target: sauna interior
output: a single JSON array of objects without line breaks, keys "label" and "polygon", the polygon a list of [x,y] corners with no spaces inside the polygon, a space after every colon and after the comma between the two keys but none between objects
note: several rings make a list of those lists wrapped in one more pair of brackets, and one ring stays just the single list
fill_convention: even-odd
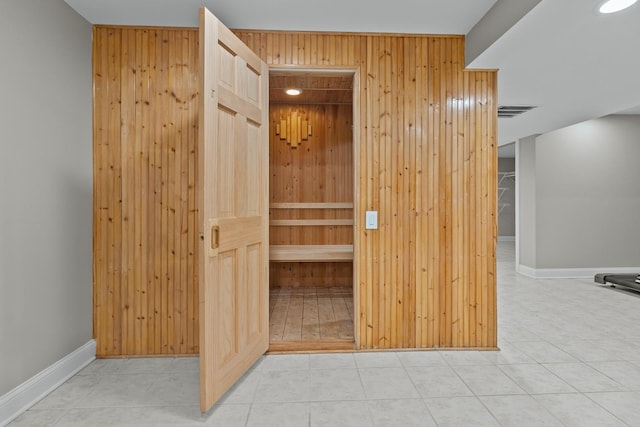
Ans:
[{"label": "sauna interior", "polygon": [[[271,70],[270,75],[269,99],[270,133],[269,163],[270,235],[270,308],[269,312],[270,351],[321,350],[354,349],[353,248],[353,223],[354,180],[353,93],[354,73],[337,71],[283,71]],[[289,95],[286,91],[295,88],[301,92],[297,95]]]}]

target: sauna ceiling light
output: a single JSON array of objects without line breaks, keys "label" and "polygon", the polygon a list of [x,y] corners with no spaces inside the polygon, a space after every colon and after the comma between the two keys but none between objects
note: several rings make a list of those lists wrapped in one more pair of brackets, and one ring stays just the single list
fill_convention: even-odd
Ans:
[{"label": "sauna ceiling light", "polygon": [[599,10],[600,13],[607,14],[617,12],[625,9],[633,5],[638,0],[608,0],[600,5]]},{"label": "sauna ceiling light", "polygon": [[292,96],[296,96],[301,94],[301,90],[300,89],[290,88],[291,89],[286,89],[285,92],[288,95]]}]

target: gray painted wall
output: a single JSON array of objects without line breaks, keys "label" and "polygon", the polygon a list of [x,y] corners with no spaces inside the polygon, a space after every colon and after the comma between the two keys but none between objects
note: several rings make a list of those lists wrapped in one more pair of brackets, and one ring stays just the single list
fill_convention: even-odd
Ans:
[{"label": "gray painted wall", "polygon": [[496,2],[474,27],[469,32],[466,36],[465,45],[465,64],[468,65],[495,42],[515,24],[519,21],[537,5],[542,0],[497,0]]},{"label": "gray painted wall", "polygon": [[542,135],[537,138],[535,150],[536,186],[536,268],[565,268],[636,267],[640,265],[640,144],[640,116],[620,115],[592,120]]},{"label": "gray painted wall", "polygon": [[516,184],[518,188],[519,220],[518,236],[519,252],[519,264],[534,268],[536,265],[536,137],[532,136],[517,141],[518,146],[517,151],[517,177]]},{"label": "gray painted wall", "polygon": [[0,396],[17,386],[92,339],[92,140],[91,25],[61,0],[1,0],[0,5],[0,51],[3,55],[0,70],[0,336]]},{"label": "gray painted wall", "polygon": [[[499,194],[500,196],[498,204],[499,213],[498,220],[498,232],[499,236],[515,236],[515,179],[501,178],[500,173],[498,177],[499,181]],[[498,158],[498,172],[515,172],[515,158]],[[500,191],[501,187],[504,191]]]}]

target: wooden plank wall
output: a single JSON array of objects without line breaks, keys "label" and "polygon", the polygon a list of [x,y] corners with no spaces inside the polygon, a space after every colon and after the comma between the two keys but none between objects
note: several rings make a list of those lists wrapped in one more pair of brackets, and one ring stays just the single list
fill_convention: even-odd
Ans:
[{"label": "wooden plank wall", "polygon": [[93,36],[94,126],[94,330],[98,356],[198,354],[197,251],[196,148],[198,129],[198,32],[194,30],[171,29],[95,27]]},{"label": "wooden plank wall", "polygon": [[[271,104],[270,112],[270,203],[313,202],[353,202],[353,164],[352,105],[295,105]],[[277,262],[270,265],[270,283],[271,287],[340,286],[353,286],[353,270],[352,263],[339,262],[303,263],[285,263]],[[353,243],[353,226],[297,226],[293,227],[271,226],[270,231],[270,245],[324,245]],[[274,124],[294,111],[308,119],[313,129],[312,135],[298,147],[293,149],[276,134]],[[353,209],[270,209],[270,219],[353,219]]]},{"label": "wooden plank wall", "polygon": [[[355,244],[357,319],[356,344],[360,349],[391,348],[496,347],[496,274],[497,122],[496,71],[464,70],[464,39],[460,36],[413,36],[235,31],[268,64],[277,66],[346,67],[358,70],[360,95],[356,119],[356,221],[363,222],[365,210],[379,210],[379,230],[358,229]],[[196,30],[95,27],[94,36],[94,328],[99,356],[198,353],[197,281],[194,182],[197,130],[197,34]]]},{"label": "wooden plank wall", "polygon": [[357,346],[362,349],[382,348],[497,347],[495,254],[496,234],[497,119],[496,72],[464,70],[464,38],[460,36],[433,36],[235,31],[267,64],[275,66],[344,67],[357,69],[360,77],[359,109],[356,113],[358,138],[356,164],[358,169],[355,212],[356,220],[363,222],[366,210],[379,210],[379,230],[358,228],[355,244],[358,316]]}]

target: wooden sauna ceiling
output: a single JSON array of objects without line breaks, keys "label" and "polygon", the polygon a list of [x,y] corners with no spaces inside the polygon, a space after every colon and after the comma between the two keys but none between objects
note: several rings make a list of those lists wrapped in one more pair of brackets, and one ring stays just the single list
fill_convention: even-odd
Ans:
[{"label": "wooden sauna ceiling", "polygon": [[[271,103],[284,104],[352,104],[353,100],[353,74],[349,73],[302,73],[280,72],[270,72],[270,89],[269,94]],[[301,94],[297,96],[291,96],[284,93],[287,88],[296,88],[302,90]]]}]

